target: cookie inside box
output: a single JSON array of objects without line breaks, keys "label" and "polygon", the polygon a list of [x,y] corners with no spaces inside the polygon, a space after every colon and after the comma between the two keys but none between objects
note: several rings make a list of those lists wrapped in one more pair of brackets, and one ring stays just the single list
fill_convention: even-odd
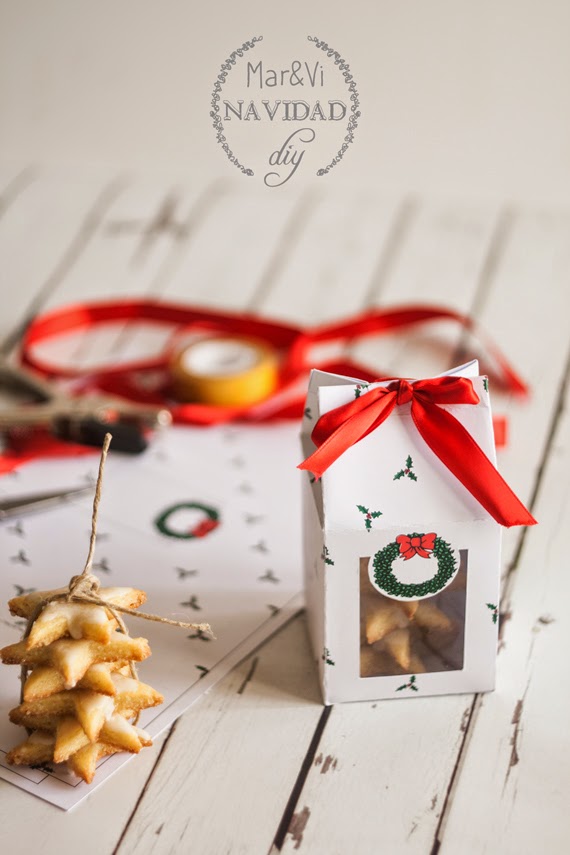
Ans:
[{"label": "cookie inside box", "polygon": [[464,659],[466,586],[468,557],[468,550],[459,550],[460,562],[459,570],[450,584],[436,595],[418,600],[397,600],[380,593],[372,584],[369,577],[370,556],[360,558],[360,677],[372,677],[462,670]]}]

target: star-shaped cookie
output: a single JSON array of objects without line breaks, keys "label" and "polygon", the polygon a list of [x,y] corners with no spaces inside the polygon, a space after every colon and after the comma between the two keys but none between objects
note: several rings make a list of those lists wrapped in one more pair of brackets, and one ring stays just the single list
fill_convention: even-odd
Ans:
[{"label": "star-shaped cookie", "polygon": [[138,662],[147,658],[151,653],[148,641],[143,638],[132,638],[114,630],[108,643],[103,643],[85,639],[78,640],[60,639],[47,646],[28,649],[24,640],[0,649],[0,657],[5,664],[22,664],[34,668],[38,666],[52,666],[63,676],[66,688],[73,688],[84,675],[88,668],[96,663],[129,660]]},{"label": "star-shaped cookie", "polygon": [[[108,642],[117,623],[111,612],[102,606],[76,601],[57,600],[48,603],[36,618],[26,641],[28,649],[48,645],[60,638],[69,637],[76,639],[86,638],[103,643]],[[132,588],[102,588],[98,593],[98,597],[110,604],[128,608],[136,608],[146,600],[145,592]],[[49,597],[66,591],[58,590],[34,592],[14,598],[9,601],[10,612],[17,617],[30,618],[39,602]]]}]

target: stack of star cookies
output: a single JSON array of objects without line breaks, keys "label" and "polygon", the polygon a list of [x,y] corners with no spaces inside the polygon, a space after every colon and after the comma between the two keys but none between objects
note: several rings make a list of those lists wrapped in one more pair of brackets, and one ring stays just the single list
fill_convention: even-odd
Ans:
[{"label": "stack of star cookies", "polygon": [[[7,762],[19,765],[42,766],[52,763],[66,763],[71,770],[88,783],[92,781],[99,758],[122,751],[137,753],[152,742],[149,735],[130,721],[142,710],[162,703],[163,697],[155,690],[132,676],[128,663],[142,661],[151,654],[145,638],[132,638],[120,631],[117,621],[106,607],[85,602],[53,600],[41,610],[25,639],[0,650],[1,660],[7,664],[19,664],[31,669],[23,686],[23,702],[9,713],[11,721],[28,729],[28,738],[8,753]],[[131,588],[101,588],[96,596],[112,605],[134,610],[146,600],[145,592]],[[9,603],[11,614],[27,619],[32,616],[40,603],[56,595],[68,593],[66,588],[59,591],[36,592],[12,599]]]}]

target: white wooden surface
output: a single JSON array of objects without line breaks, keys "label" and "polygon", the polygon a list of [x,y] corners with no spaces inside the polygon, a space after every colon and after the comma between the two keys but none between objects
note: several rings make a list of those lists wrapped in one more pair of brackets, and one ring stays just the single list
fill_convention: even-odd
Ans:
[{"label": "white wooden surface", "polygon": [[[568,522],[568,422],[564,410],[567,369],[570,262],[570,214],[480,202],[382,196],[367,190],[338,191],[331,187],[296,195],[251,192],[243,183],[170,183],[154,179],[137,180],[102,169],[81,180],[24,165],[0,168],[0,252],[4,274],[0,335],[5,337],[32,312],[64,302],[109,295],[158,294],[199,304],[251,310],[308,324],[336,318],[369,306],[424,299],[473,312],[513,359],[534,390],[525,405],[494,394],[495,409],[511,415],[511,444],[500,456],[501,470],[520,495],[533,506],[541,524],[531,530],[505,533],[503,624],[497,692],[484,697],[456,696],[322,707],[301,614],[185,714],[164,738],[67,815],[0,781],[0,852],[85,853],[268,853],[296,851],[329,855],[497,853],[568,853],[570,761],[566,708],[570,700],[565,526]],[[440,324],[413,334],[352,346],[352,355],[387,371],[410,375],[445,370],[469,343],[452,326]],[[76,356],[86,362],[103,348],[130,352],[147,345],[145,337],[128,329],[82,348]]]}]

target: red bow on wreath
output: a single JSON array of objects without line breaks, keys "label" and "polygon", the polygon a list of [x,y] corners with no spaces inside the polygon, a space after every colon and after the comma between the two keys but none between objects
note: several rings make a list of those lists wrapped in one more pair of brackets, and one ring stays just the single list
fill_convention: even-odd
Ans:
[{"label": "red bow on wreath", "polygon": [[193,536],[198,538],[206,536],[209,532],[215,529],[219,524],[218,520],[209,518],[207,518],[198,523],[191,531],[191,533]]},{"label": "red bow on wreath", "polygon": [[423,558],[428,558],[430,553],[433,551],[436,534],[434,531],[423,535],[416,535],[412,536],[402,535],[396,537],[396,541],[399,545],[400,549],[400,553],[404,558],[404,560],[408,560],[416,554]]}]

